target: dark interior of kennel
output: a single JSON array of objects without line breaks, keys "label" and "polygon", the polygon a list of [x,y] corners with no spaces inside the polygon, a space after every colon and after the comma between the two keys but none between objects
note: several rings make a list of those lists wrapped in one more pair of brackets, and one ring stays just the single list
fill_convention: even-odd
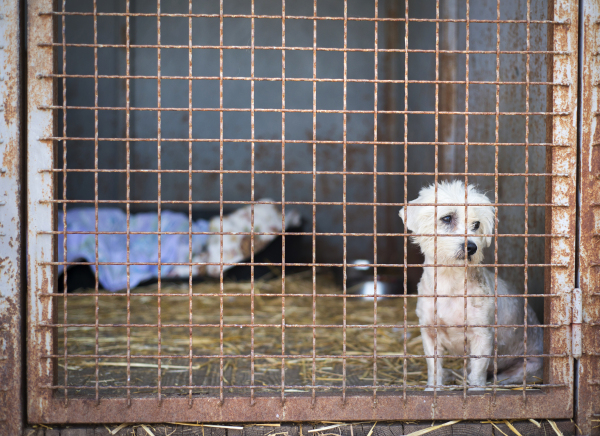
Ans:
[{"label": "dark interior of kennel", "polygon": [[[436,169],[440,180],[460,178],[468,161],[469,183],[477,184],[494,200],[496,151],[498,178],[498,202],[545,203],[545,176],[514,176],[510,173],[545,173],[545,147],[533,145],[546,142],[546,118],[542,115],[495,115],[497,97],[499,112],[546,111],[546,85],[501,85],[497,94],[495,81],[546,82],[547,54],[530,54],[528,69],[525,54],[501,54],[497,71],[497,23],[471,22],[469,49],[488,52],[470,54],[466,87],[466,22],[439,23],[439,50],[460,52],[439,54],[439,80],[462,82],[433,84],[436,79],[436,1],[410,1],[410,19],[425,19],[409,23],[409,48],[430,52],[410,52],[405,65],[405,22],[378,21],[378,76],[379,83],[351,81],[375,79],[373,52],[351,49],[374,49],[375,21],[349,21],[347,29],[347,104],[346,135],[343,130],[344,53],[340,50],[316,52],[316,79],[335,79],[316,83],[316,109],[335,113],[316,113],[316,135],[313,139],[313,20],[288,17],[313,15],[313,2],[298,1],[286,3],[285,107],[309,112],[285,112],[285,154],[282,158],[282,50],[255,48],[254,73],[255,107],[275,110],[254,113],[255,155],[254,198],[282,201],[282,160],[289,174],[285,174],[285,202],[313,202],[313,170],[317,203],[315,211],[316,233],[343,233],[343,149],[346,141],[346,202],[364,204],[347,206],[346,232],[355,233],[385,233],[403,233],[398,204],[416,197],[421,187],[434,181]],[[193,17],[192,43],[211,48],[193,48],[193,76],[211,77],[192,81],[192,107],[216,110],[193,112],[191,124],[186,110],[161,112],[161,170],[187,170],[190,160],[194,170],[219,170],[219,49],[219,17]],[[223,174],[223,198],[226,212],[251,199],[250,80],[223,80],[223,108],[248,109],[224,113],[223,169],[243,172]],[[108,45],[97,50],[98,75],[113,76],[98,79],[98,108],[124,108],[126,104],[126,21],[124,16],[97,16],[97,43]],[[188,108],[188,17],[165,16],[160,18],[161,44],[181,47],[161,49],[161,107]],[[127,137],[124,110],[98,110],[98,169],[119,171],[97,174],[99,200],[126,200],[126,142],[101,139]],[[62,168],[63,145],[67,147],[67,169],[94,169],[95,143],[94,110],[68,109],[66,135],[75,139],[57,143],[57,168]],[[95,107],[93,47],[67,47],[66,73],[77,76],[66,79],[66,96],[69,107]],[[223,76],[249,78],[251,70],[251,20],[247,18],[223,18],[224,45],[245,47],[223,50]],[[544,233],[544,207],[498,207],[499,234]],[[339,17],[335,20],[316,20],[317,47],[340,49],[344,46],[343,1],[318,0],[317,17]],[[219,174],[195,172],[192,178],[193,218],[219,215],[218,205],[201,203],[219,201]],[[151,15],[130,17],[130,45],[157,45],[156,3],[131,0],[130,13]],[[378,271],[404,279],[404,268],[394,265],[404,264],[404,236],[376,236]],[[156,210],[156,205],[134,202],[158,199],[158,173],[131,171],[131,213]],[[188,205],[171,203],[188,201],[188,173],[161,173],[161,208],[188,212]],[[130,107],[156,108],[158,82],[156,78],[130,79]],[[158,166],[157,140],[130,142],[131,170],[156,170]],[[66,42],[94,44],[94,17],[89,15],[66,16]],[[157,76],[157,48],[135,47],[130,50],[130,76]],[[69,200],[94,200],[94,172],[68,172],[65,189]],[[281,47],[281,18],[256,18],[254,46]],[[343,263],[344,255],[341,235],[315,237],[316,263]],[[156,138],[158,134],[156,111],[131,110],[130,138]],[[526,251],[524,237],[499,237],[496,263],[523,263]],[[312,235],[286,236],[286,262],[310,263],[313,252]],[[509,23],[499,25],[501,51],[526,50],[526,25]],[[347,236],[346,259],[375,261],[374,236]],[[523,19],[528,11],[526,0],[505,0],[500,7],[501,19]],[[88,267],[67,272],[68,291],[95,286]],[[470,2],[470,18],[497,20],[496,2]],[[466,12],[464,1],[440,1],[439,17],[464,19]],[[528,263],[544,264],[544,237],[531,237],[527,242]],[[544,268],[530,266],[527,273],[528,293],[543,293]],[[547,24],[530,25],[531,50],[546,50]],[[404,2],[378,1],[379,17],[404,18]],[[348,0],[348,17],[374,17],[374,3]],[[281,1],[254,1],[255,15],[281,16]],[[498,275],[523,290],[524,268],[498,268]],[[289,204],[303,215],[301,232],[313,232],[313,210],[311,204]],[[188,14],[188,1],[161,1],[161,14]],[[224,1],[224,14],[251,14],[251,1]],[[281,262],[280,237],[254,259]],[[219,14],[219,2],[193,2],[193,14]],[[97,12],[125,12],[123,0],[98,1]],[[92,0],[67,2],[67,12],[93,12]],[[548,11],[543,1],[531,1],[531,20],[544,20]],[[414,294],[421,272],[417,267],[407,269],[407,291]],[[90,374],[85,371],[69,371],[69,384],[80,386]],[[437,93],[439,111],[464,112],[468,88],[468,111],[486,114],[474,115],[435,114]],[[423,259],[415,247],[409,244],[407,263],[419,264]],[[229,279],[244,280],[250,267],[237,267]],[[320,273],[339,278],[340,267],[320,268]],[[156,370],[141,375],[145,384],[156,383]],[[486,252],[486,263],[495,263],[494,244]],[[529,301],[541,316],[542,299],[533,298]],[[188,153],[188,126],[193,131],[192,155]],[[62,174],[57,175],[57,196],[62,199]],[[58,105],[62,105],[62,80],[57,80]],[[378,114],[376,130],[372,112],[376,102],[377,111],[398,111]],[[57,68],[61,73],[62,51],[57,46]],[[57,111],[58,131],[62,132],[63,112]],[[61,38],[61,20],[57,17],[57,38]],[[375,153],[379,176],[373,177]],[[363,205],[376,201],[390,206]],[[465,147],[466,127],[469,145]]]}]

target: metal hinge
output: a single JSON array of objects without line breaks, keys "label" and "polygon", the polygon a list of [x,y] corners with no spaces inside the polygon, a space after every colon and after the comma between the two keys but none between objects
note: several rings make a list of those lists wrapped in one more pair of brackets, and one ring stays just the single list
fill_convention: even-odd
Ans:
[{"label": "metal hinge", "polygon": [[581,328],[582,322],[582,293],[580,288],[574,288],[572,295],[572,300],[571,304],[572,308],[572,318],[571,322],[572,332],[572,354],[575,359],[579,359],[582,354],[582,332]]}]

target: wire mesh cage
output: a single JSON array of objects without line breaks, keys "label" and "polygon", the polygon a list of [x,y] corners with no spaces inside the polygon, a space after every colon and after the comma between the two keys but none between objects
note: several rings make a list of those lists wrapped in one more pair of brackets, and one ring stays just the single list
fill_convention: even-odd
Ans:
[{"label": "wire mesh cage", "polygon": [[[574,274],[576,150],[575,137],[576,8],[563,1],[505,0],[495,2],[443,1],[176,1],[94,0],[58,3],[40,0],[29,4],[29,154],[29,204],[30,300],[29,391],[41,400],[29,405],[33,422],[198,420],[245,421],[332,419],[568,417],[572,414],[571,294]],[[502,378],[507,361],[513,362],[514,378]]]}]

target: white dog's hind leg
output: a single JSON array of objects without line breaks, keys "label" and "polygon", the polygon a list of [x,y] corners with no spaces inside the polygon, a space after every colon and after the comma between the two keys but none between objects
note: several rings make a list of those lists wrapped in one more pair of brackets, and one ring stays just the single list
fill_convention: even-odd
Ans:
[{"label": "white dog's hind leg", "polygon": [[421,331],[422,341],[425,355],[432,356],[438,356],[436,360],[434,357],[426,358],[428,373],[428,381],[427,383],[429,387],[424,390],[428,391],[432,391],[434,390],[433,386],[442,386],[443,384],[442,350],[438,340],[437,355],[434,345],[434,341],[435,333],[433,329],[422,328]]},{"label": "white dog's hind leg", "polygon": [[[479,327],[480,328],[471,328],[470,333],[467,337],[471,355],[491,355],[493,350],[493,345],[491,329]],[[469,385],[474,386],[468,389],[470,390],[483,390],[487,379],[487,370],[490,360],[488,356],[484,358],[470,358],[470,371],[468,377]]]},{"label": "white dog's hind leg", "polygon": [[[497,375],[498,384],[504,385],[509,384],[522,384],[524,375],[523,360],[517,358],[515,364],[501,373]],[[527,383],[542,382],[543,360],[541,357],[527,357],[526,369],[527,373],[526,380]]]}]

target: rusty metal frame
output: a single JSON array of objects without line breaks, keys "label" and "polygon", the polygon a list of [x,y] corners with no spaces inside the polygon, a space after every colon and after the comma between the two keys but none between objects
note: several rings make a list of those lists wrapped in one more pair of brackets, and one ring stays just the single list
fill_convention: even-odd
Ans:
[{"label": "rusty metal frame", "polygon": [[22,345],[22,335],[24,327],[23,311],[22,236],[22,208],[21,135],[22,131],[21,122],[21,2],[12,0],[0,0],[0,103],[0,185],[0,434],[20,435],[23,429],[24,411],[24,399]]},{"label": "rusty metal frame", "polygon": [[579,221],[580,225],[579,248],[579,284],[583,298],[582,354],[579,360],[576,405],[576,421],[583,434],[600,434],[600,429],[597,428],[600,415],[600,279],[599,271],[600,259],[598,255],[599,249],[600,198],[598,192],[600,185],[600,125],[597,118],[600,113],[600,0],[582,0],[582,5],[580,29],[581,34],[580,55],[580,111],[581,123],[579,168],[580,176],[579,201]]},{"label": "rusty metal frame", "polygon": [[[539,391],[529,392],[524,388],[519,392],[467,393],[465,384],[465,392],[449,392],[437,390],[433,392],[416,392],[406,396],[406,384],[397,386],[398,392],[379,390],[375,381],[371,393],[348,393],[345,384],[340,393],[333,390],[320,390],[314,381],[308,395],[284,393],[284,374],[281,385],[272,388],[281,389],[281,393],[255,393],[253,385],[248,396],[229,396],[224,393],[222,380],[223,340],[223,318],[221,309],[221,340],[221,354],[215,357],[221,358],[221,385],[217,387],[220,395],[198,398],[191,396],[193,386],[182,387],[190,390],[190,397],[168,397],[161,393],[161,380],[158,376],[158,395],[132,398],[126,386],[128,396],[107,398],[101,396],[96,382],[96,398],[66,397],[67,386],[62,386],[65,396],[54,395],[61,387],[61,381],[55,380],[56,360],[63,357],[55,354],[55,328],[68,328],[67,324],[54,319],[54,306],[64,295],[56,293],[55,278],[56,227],[55,209],[58,204],[64,207],[68,200],[55,195],[55,175],[61,172],[64,178],[68,170],[55,168],[56,144],[64,144],[68,139],[65,126],[62,133],[56,132],[55,123],[60,113],[66,116],[67,103],[63,98],[62,105],[57,104],[54,80],[66,79],[67,74],[56,74],[54,47],[68,47],[64,37],[64,17],[68,14],[53,10],[53,0],[33,0],[28,3],[28,143],[27,147],[29,160],[27,169],[28,185],[28,320],[28,416],[31,423],[41,423],[148,422],[183,421],[200,421],[243,422],[330,420],[455,419],[537,418],[571,418],[574,412],[573,356],[571,346],[571,303],[575,280],[576,181],[577,141],[577,87],[578,5],[568,0],[554,0],[550,5],[549,20],[543,22],[553,30],[548,37],[549,45],[548,50],[540,51],[527,50],[517,52],[528,57],[536,52],[551,55],[548,67],[549,106],[545,112],[531,112],[528,105],[526,112],[511,112],[527,116],[536,114],[548,116],[548,136],[545,144],[530,144],[527,138],[523,144],[510,144],[524,146],[527,151],[529,146],[546,146],[547,166],[545,174],[533,174],[526,171],[522,176],[547,176],[546,202],[542,204],[529,204],[526,195],[524,207],[546,206],[546,230],[545,235],[511,235],[492,235],[501,236],[547,237],[545,262],[542,266],[546,266],[546,285],[543,296],[546,303],[544,324],[546,328],[544,354],[548,358],[545,366],[544,383]],[[316,109],[316,74],[316,52],[322,50],[353,51],[345,46],[344,49],[323,49],[316,45],[316,20],[329,18],[316,16],[317,0],[314,0],[314,16],[294,18],[313,20],[313,47],[307,47],[313,54],[313,79],[303,79],[313,83],[313,109],[304,111],[313,114],[313,170],[306,173],[313,175],[313,201],[303,203],[313,205],[313,230],[310,234],[313,239],[313,261],[303,266],[315,267],[332,265],[347,268],[346,259],[343,264],[317,264],[315,258],[315,243],[316,232],[314,211],[317,204],[339,204],[345,207],[351,203],[344,200],[338,203],[317,203],[315,192],[316,168],[315,158],[317,145],[315,120],[317,113],[326,112],[341,113],[345,114],[357,111],[347,111],[344,103],[344,111],[322,111]],[[220,168],[217,172],[221,179],[220,207],[221,215],[221,229],[217,234],[223,234],[223,204],[229,203],[223,200],[222,182],[224,173],[223,164],[223,113],[229,109],[223,109],[223,80],[236,80],[223,76],[223,50],[250,49],[254,54],[254,39],[249,47],[229,47],[223,45],[223,1],[221,0],[221,13],[215,16],[221,18],[220,46],[209,47],[220,52],[221,65],[220,76],[209,78],[220,81],[221,96],[219,109],[193,108],[190,101],[188,108],[176,109],[182,111],[209,110],[221,112],[221,134],[218,140],[221,148]],[[131,110],[152,110],[158,113],[159,126],[157,138],[147,139],[157,141],[159,145],[159,164],[157,172],[159,176],[159,198],[147,203],[158,204],[160,217],[161,204],[174,203],[160,200],[160,175],[163,171],[160,167],[160,143],[168,141],[160,136],[160,114],[164,111],[175,109],[160,107],[160,82],[161,78],[159,53],[158,60],[158,108],[130,108],[128,92],[126,108],[103,108],[124,111],[128,117]],[[373,233],[363,234],[373,236],[374,252],[377,253],[377,229],[376,225],[377,206],[393,204],[377,202],[376,192],[377,174],[386,174],[377,172],[375,167],[372,173],[374,180],[374,201],[363,205],[373,206],[374,224]],[[374,161],[377,162],[377,145],[384,142],[377,140],[377,115],[391,112],[377,110],[377,86],[379,82],[375,73],[374,87],[375,97],[375,106],[373,110],[360,112],[373,114],[375,119],[374,140],[370,143],[374,144]],[[452,113],[468,115],[482,114],[499,116],[498,103],[495,112],[469,112],[468,105],[463,112],[444,112],[438,110],[426,112],[409,111],[407,107],[402,111],[392,111],[397,114],[420,113],[430,113],[436,115]],[[98,135],[97,121],[98,105],[97,81],[99,77],[96,63],[94,78],[96,86],[96,100],[94,106],[80,108],[95,112],[96,128],[95,138],[76,138],[95,142],[97,153]],[[282,109],[255,109],[253,100],[249,109],[236,109],[250,112],[253,120],[255,112],[264,111],[281,112],[283,128],[285,122],[285,113],[302,111],[285,109],[285,101],[282,101]],[[63,22],[63,39],[55,37],[54,19],[60,21],[62,16]],[[166,46],[160,44],[160,23],[158,29],[158,45],[147,46],[159,49],[167,47],[192,50],[192,44],[184,46]],[[405,79],[397,82],[408,85],[407,66],[409,52],[420,50],[396,49],[405,54]],[[377,0],[375,18],[367,20],[375,20],[375,50],[376,58],[379,51],[377,43]],[[281,50],[285,66],[285,37],[282,37],[283,47],[265,47],[272,50]],[[285,93],[285,67],[282,72],[282,88],[282,97]],[[469,51],[467,41],[467,49],[461,52],[466,54],[468,71],[468,53],[478,53],[482,51]],[[407,5],[404,18],[397,19],[411,22]],[[467,36],[470,22],[483,21],[470,18],[467,12]],[[250,79],[253,95],[255,78],[253,68]],[[169,357],[161,354],[159,347],[158,361],[160,375],[160,360]],[[282,184],[286,174],[293,173],[286,171],[282,162]],[[275,140],[285,146],[286,141],[284,128],[281,141]],[[489,53],[499,56],[502,52],[498,45],[496,50]],[[531,84],[528,73],[525,84],[528,92]],[[96,199],[92,201],[97,211],[99,202],[96,189]],[[129,40],[121,47],[129,50],[132,46]],[[373,359],[374,371],[376,371],[376,355],[366,356]],[[409,143],[406,136],[404,142],[394,143],[406,147]],[[97,188],[98,167],[96,155],[95,175]],[[476,145],[468,142],[468,127],[464,146]],[[94,358],[97,362],[102,356],[97,349]],[[280,16],[285,25],[285,5]],[[529,26],[533,21],[528,18],[521,22]],[[362,327],[377,329],[376,317],[373,325]],[[275,355],[269,357],[284,359],[288,357],[283,354],[279,356]],[[127,129],[127,144],[137,139],[130,138]],[[474,173],[456,173],[466,178]],[[190,77],[179,77],[191,83],[194,78]],[[528,264],[526,255],[525,265],[512,265],[526,267],[536,265]],[[299,203],[282,201],[281,206]],[[281,330],[284,335],[285,322],[282,318]],[[317,301],[313,288],[313,308]],[[490,83],[498,86],[503,83],[498,80]],[[346,10],[343,18],[345,25],[348,20]],[[372,267],[379,267],[376,256]],[[162,296],[159,281],[158,300]],[[344,85],[350,81],[345,75],[343,81]],[[253,164],[250,174],[257,174]],[[408,25],[404,39],[408,42]],[[508,266],[495,263],[486,266]],[[190,169],[183,171],[192,175],[191,163]],[[498,177],[497,166],[496,172],[488,175]],[[437,46],[436,55],[443,52]],[[344,134],[344,146],[349,142]],[[128,164],[127,177],[132,172]],[[254,143],[253,131],[249,142]],[[190,129],[189,144],[193,142]],[[495,143],[490,145],[502,146],[507,144]],[[156,15],[160,19],[160,5]],[[469,80],[466,76],[467,96]],[[158,330],[160,335],[161,324],[159,319]],[[254,21],[255,15],[246,16]],[[394,234],[406,238],[407,234]],[[89,47],[99,47],[96,42]],[[404,264],[390,266],[415,266]],[[443,174],[435,171],[435,177]],[[249,232],[251,237],[259,233]],[[223,280],[221,261],[221,285]],[[96,289],[96,298],[101,294]],[[94,18],[98,15],[94,8]],[[126,80],[130,78],[128,69]],[[257,327],[253,322],[249,327]],[[96,227],[95,235],[100,233]],[[223,299],[222,291],[218,296]],[[500,23],[500,19],[491,21]],[[444,83],[438,80],[432,83]],[[347,175],[345,171],[337,173]],[[397,173],[407,176],[408,172],[404,173]],[[253,198],[252,204],[258,204]],[[283,266],[283,260],[281,264],[269,264]],[[375,317],[377,304],[375,299]],[[193,357],[190,350],[190,362]],[[344,238],[349,235],[344,231]],[[254,266],[253,262],[245,265]],[[77,264],[88,264],[82,261]],[[252,358],[256,357],[253,350]],[[191,200],[185,203],[191,205]],[[252,289],[252,295],[257,296]],[[192,327],[191,323],[185,327]]]}]

